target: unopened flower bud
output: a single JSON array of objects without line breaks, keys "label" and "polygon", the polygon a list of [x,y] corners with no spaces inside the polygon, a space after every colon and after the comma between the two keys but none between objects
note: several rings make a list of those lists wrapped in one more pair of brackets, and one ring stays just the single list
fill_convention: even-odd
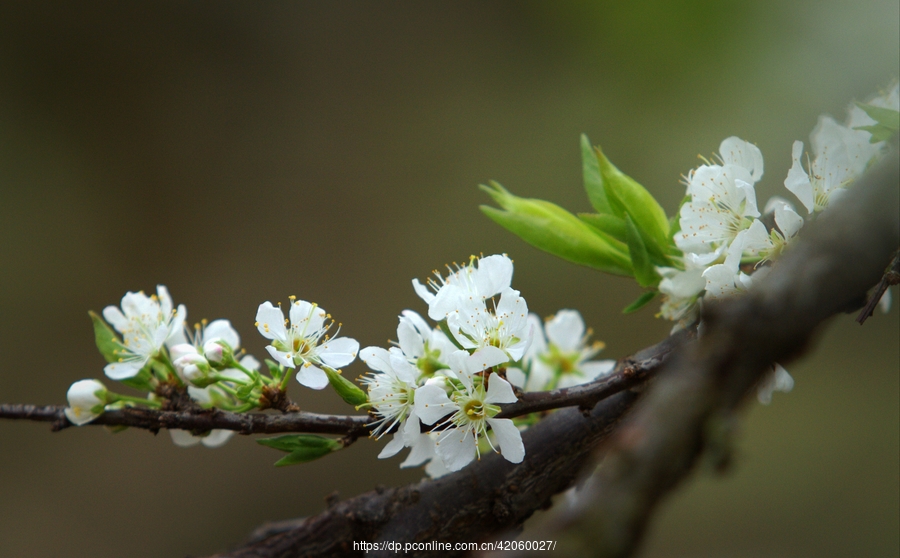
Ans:
[{"label": "unopened flower bud", "polygon": [[74,382],[67,392],[67,398],[69,405],[64,412],[69,421],[76,425],[80,426],[93,420],[102,414],[107,398],[107,390],[101,382],[91,379]]},{"label": "unopened flower bud", "polygon": [[210,370],[209,362],[200,354],[195,352],[192,354],[187,354],[175,360],[174,364],[179,375],[184,381],[203,387],[201,384],[206,377]]},{"label": "unopened flower bud", "polygon": [[182,343],[173,346],[169,349],[169,353],[171,358],[173,362],[178,360],[187,355],[198,354],[198,352],[194,345],[187,343]]},{"label": "unopened flower bud", "polygon": [[222,344],[222,341],[214,340],[205,343],[203,346],[203,353],[205,357],[210,363],[217,364],[221,364],[224,360],[232,358],[232,351]]}]

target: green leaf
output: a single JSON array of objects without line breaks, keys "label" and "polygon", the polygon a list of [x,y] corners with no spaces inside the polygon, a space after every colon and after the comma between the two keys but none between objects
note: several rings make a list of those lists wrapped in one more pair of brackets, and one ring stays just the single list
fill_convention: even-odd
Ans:
[{"label": "green leaf", "polygon": [[866,131],[871,134],[870,143],[876,143],[889,140],[893,136],[900,130],[900,112],[887,108],[860,103],[856,103],[858,107],[865,111],[869,117],[876,121],[876,125],[855,127],[854,129]]},{"label": "green leaf", "polygon": [[490,186],[480,185],[481,189],[488,193],[506,212],[489,206],[481,206],[481,210],[489,217],[530,244],[573,263],[584,265],[610,273],[628,276],[632,275],[627,246],[609,235],[593,228],[562,208],[547,201],[516,197],[494,181]]},{"label": "green leaf", "polygon": [[856,103],[858,107],[867,113],[867,115],[881,125],[892,130],[900,130],[900,112],[889,108],[885,108],[861,103]]},{"label": "green leaf", "polygon": [[256,443],[275,449],[290,453],[275,463],[276,466],[284,466],[307,462],[320,458],[332,452],[342,449],[343,445],[337,440],[321,436],[305,434],[285,435],[272,438],[258,439]]},{"label": "green leaf", "polygon": [[648,251],[652,254],[661,256],[665,254],[671,241],[669,237],[669,222],[664,210],[650,193],[641,185],[633,179],[623,173],[610,162],[599,147],[595,148],[605,192],[614,209],[617,204],[621,206],[622,212],[619,216],[623,218],[626,213],[630,216],[641,235]]},{"label": "green leaf", "polygon": [[585,190],[592,205],[599,214],[604,215],[613,213],[604,188],[597,157],[586,134],[582,134],[580,142],[581,146],[583,171],[583,182]]},{"label": "green leaf", "polygon": [[118,336],[101,317],[92,311],[89,311],[89,315],[92,321],[93,325],[96,346],[108,363],[119,362],[119,352],[122,348],[122,343]]},{"label": "green leaf", "polygon": [[578,218],[592,227],[602,232],[611,236],[621,242],[626,242],[626,229],[624,220],[612,214],[600,214],[578,213]]},{"label": "green leaf", "polygon": [[345,378],[337,372],[327,367],[323,367],[331,385],[342,399],[346,402],[356,407],[367,402],[368,398],[366,393],[353,383]]},{"label": "green leaf", "polygon": [[870,143],[877,143],[889,140],[897,131],[882,125],[878,124],[879,125],[854,127],[854,129],[866,131],[871,134]]},{"label": "green leaf", "polygon": [[630,215],[626,215],[625,221],[627,234],[627,242],[634,272],[634,277],[642,287],[656,286],[660,279],[655,270],[641,236]]},{"label": "green leaf", "polygon": [[642,294],[633,302],[624,309],[622,310],[623,314],[629,314],[634,312],[640,309],[646,305],[654,299],[658,295],[658,291],[649,291]]}]

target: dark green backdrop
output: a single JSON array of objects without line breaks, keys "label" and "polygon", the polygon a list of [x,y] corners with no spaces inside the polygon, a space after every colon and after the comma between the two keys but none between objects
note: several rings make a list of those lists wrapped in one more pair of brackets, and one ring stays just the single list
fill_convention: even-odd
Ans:
[{"label": "dark green backdrop", "polygon": [[[663,338],[669,326],[653,317],[653,308],[625,318],[618,311],[640,292],[634,284],[562,263],[525,245],[480,215],[478,183],[494,178],[518,194],[548,198],[576,211],[589,209],[580,186],[579,133],[586,132],[624,170],[646,185],[672,213],[684,191],[678,179],[730,134],[758,143],[767,161],[759,197],[782,192],[793,139],[805,139],[822,111],[842,117],[845,104],[888,84],[899,73],[898,1],[674,2],[660,0],[609,5],[600,2],[306,3],[290,2],[16,3],[0,10],[0,401],[61,404],[71,381],[103,375],[86,312],[118,301],[126,290],[149,290],[164,282],[192,319],[229,317],[252,353],[263,357],[265,343],[252,327],[257,304],[294,295],[320,303],[365,347],[395,337],[396,315],[406,307],[423,311],[409,280],[473,253],[508,252],[516,261],[515,285],[540,315],[578,307],[615,358]],[[898,310],[859,327],[848,317],[837,318],[822,336],[816,355],[788,366],[798,382],[794,392],[749,410],[734,472],[722,480],[704,473],[665,505],[648,538],[647,556],[896,556],[899,551]],[[381,444],[363,441],[326,461],[275,470],[276,453],[242,437],[217,450],[175,448],[166,435],[84,428],[51,435],[46,425],[0,422],[0,556],[139,557],[202,555],[234,545],[260,522],[316,513],[333,489],[343,496],[419,479],[420,471],[399,471],[399,459],[375,461]],[[308,410],[343,411],[336,396],[291,388]]]}]

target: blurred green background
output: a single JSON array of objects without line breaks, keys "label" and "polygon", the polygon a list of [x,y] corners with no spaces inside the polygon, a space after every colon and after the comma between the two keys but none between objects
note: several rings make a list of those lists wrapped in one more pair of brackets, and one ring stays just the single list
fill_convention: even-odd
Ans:
[{"label": "blurred green background", "polygon": [[[644,2],[305,2],[3,3],[0,11],[0,401],[62,404],[71,381],[103,375],[86,311],[117,303],[127,290],[151,291],[161,282],[189,309],[189,320],[231,318],[249,351],[261,358],[265,342],[252,327],[258,303],[294,295],[322,304],[365,347],[395,337],[396,315],[405,308],[425,311],[409,280],[475,253],[508,252],[516,261],[515,285],[539,315],[576,307],[607,346],[606,357],[621,357],[664,337],[670,328],[647,310],[623,318],[619,310],[640,293],[635,284],[560,262],[527,246],[480,215],[477,184],[494,178],[519,195],[547,198],[575,211],[589,210],[580,182],[579,133],[586,132],[620,168],[647,186],[672,213],[684,192],[678,178],[732,134],[756,142],[767,160],[759,198],[782,192],[793,139],[805,139],[822,111],[842,118],[845,105],[886,85],[900,72],[899,2],[654,1]],[[897,308],[860,328],[847,316],[832,321],[812,355],[788,366],[798,385],[767,407],[749,406],[734,472],[721,479],[702,473],[664,504],[647,540],[644,556],[739,557],[897,556],[900,551],[900,347]],[[52,435],[45,424],[0,422],[0,556],[84,557],[205,555],[236,544],[261,522],[318,513],[333,490],[345,498],[383,484],[414,482],[422,472],[398,469],[399,459],[375,460],[382,444],[364,441],[324,461],[288,468],[271,467],[280,454],[239,437],[217,450],[176,448],[165,434],[83,428]],[[291,392],[306,410],[345,411],[333,392],[314,393],[294,385]]]}]

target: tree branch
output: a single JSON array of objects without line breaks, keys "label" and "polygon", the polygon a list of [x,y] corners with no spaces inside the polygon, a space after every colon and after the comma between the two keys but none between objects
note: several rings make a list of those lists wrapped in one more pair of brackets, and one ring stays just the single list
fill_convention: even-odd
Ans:
[{"label": "tree branch", "polygon": [[[205,432],[215,429],[231,430],[243,435],[303,432],[349,436],[363,436],[369,433],[374,419],[367,415],[330,415],[299,411],[276,414],[252,413],[234,413],[217,409],[162,410],[139,407],[130,407],[117,410],[106,411],[88,425],[122,426],[146,429],[155,433],[162,429],[180,429],[197,432]],[[620,361],[612,373],[588,384],[544,392],[528,392],[520,394],[517,402],[502,406],[497,418],[509,418],[561,408],[575,406],[589,411],[598,401],[645,382],[660,365],[664,356],[644,351]],[[0,404],[0,418],[46,422],[51,422],[53,432],[73,426],[64,413],[65,406],[39,406],[23,404]],[[692,329],[666,342],[670,344],[680,342],[694,335]]]}]

